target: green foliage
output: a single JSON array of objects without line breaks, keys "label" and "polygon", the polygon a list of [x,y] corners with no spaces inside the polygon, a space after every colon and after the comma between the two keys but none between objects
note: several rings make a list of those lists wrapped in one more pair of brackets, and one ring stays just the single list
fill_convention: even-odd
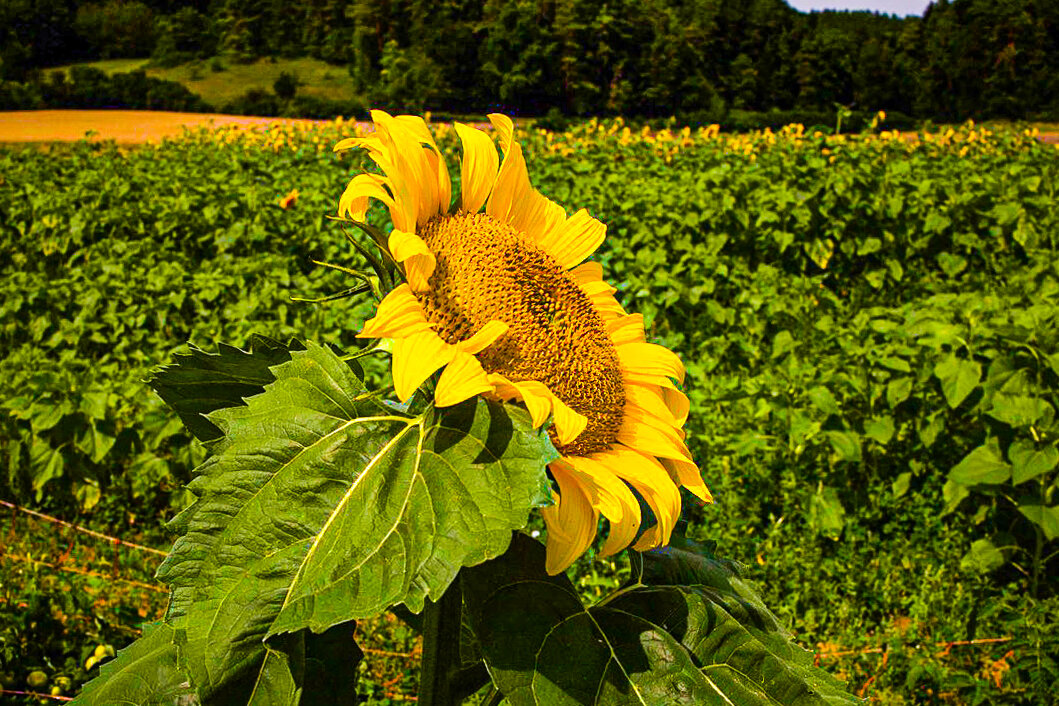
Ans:
[{"label": "green foliage", "polygon": [[213,389],[215,397],[204,401],[194,393],[180,399],[182,409],[222,408],[209,416],[225,433],[188,488],[200,498],[172,522],[181,536],[158,575],[175,589],[166,620],[177,626],[181,660],[202,699],[244,699],[245,685],[273,673],[275,661],[295,658],[284,644],[356,619],[373,616],[398,603],[419,613],[427,596],[439,597],[463,565],[479,563],[505,551],[513,529],[524,526],[530,508],[548,502],[543,466],[555,455],[545,433],[531,431],[527,414],[477,400],[446,410],[427,410],[413,417],[388,408],[377,394],[368,392],[352,368],[328,350],[309,343],[307,350],[290,352],[290,360],[272,368],[273,381],[239,407],[243,387],[217,386],[217,367],[252,371],[276,360],[275,348],[247,356],[226,350],[206,367],[199,356],[161,373],[155,383],[163,389]]},{"label": "green foliage", "polygon": [[357,92],[387,106],[478,113],[483,105],[503,105],[529,115],[543,115],[553,106],[567,115],[635,115],[660,119],[676,114],[684,121],[724,122],[731,107],[737,114],[732,127],[794,122],[770,111],[824,114],[807,124],[835,125],[834,105],[856,106],[870,115],[879,109],[947,122],[969,118],[1059,119],[1059,80],[1056,76],[1059,18],[1052,0],[958,0],[931,3],[921,17],[900,17],[870,12],[797,12],[782,0],[758,0],[748,3],[611,0],[604,6],[589,0],[549,2],[486,0],[382,2],[378,0],[334,0],[294,3],[271,0],[218,0],[208,3],[108,0],[103,4],[53,0],[7,0],[0,9],[0,79],[24,81],[28,70],[77,60],[151,55],[156,65],[170,67],[220,54],[230,63],[248,65],[263,57],[309,57],[347,68]]},{"label": "green foliage", "polygon": [[80,39],[91,48],[93,55],[103,58],[128,57],[141,57],[150,55],[155,45],[155,19],[152,9],[139,0],[108,0],[104,4],[89,3],[78,5],[73,27]]},{"label": "green foliage", "polygon": [[109,74],[88,66],[74,65],[67,73],[60,71],[50,74],[46,81],[21,84],[0,84],[0,109],[87,108],[116,108],[166,110],[194,112],[212,112],[211,107],[179,83],[148,76],[143,70]]},{"label": "green foliage", "polygon": [[273,84],[273,91],[279,99],[289,100],[294,97],[300,84],[296,75],[283,71]]},{"label": "green foliage", "polygon": [[858,703],[822,671],[811,667],[811,655],[795,646],[755,594],[732,572],[731,565],[718,561],[701,547],[674,537],[676,546],[647,553],[639,562],[648,562],[638,581],[586,609],[566,576],[548,577],[544,570],[544,547],[525,536],[517,536],[511,550],[500,558],[464,572],[462,582],[464,597],[478,643],[496,686],[511,704],[785,704],[831,704]]},{"label": "green foliage", "polygon": [[216,53],[217,41],[210,19],[191,6],[186,6],[169,16],[161,16],[156,19],[156,33],[158,38],[151,53],[152,63],[165,67],[171,67],[198,58],[205,58]]},{"label": "green foliage", "polygon": [[400,48],[396,41],[391,40],[386,44],[380,59],[379,81],[372,96],[373,100],[395,112],[409,111],[419,113],[427,106],[431,105],[435,97],[444,90],[443,79],[440,68],[428,57],[420,51]]},{"label": "green foliage", "polygon": [[186,684],[186,679],[177,664],[177,649],[173,643],[174,629],[165,623],[145,627],[143,637],[118,653],[116,660],[108,662],[101,668],[99,678],[87,685],[78,698],[78,703],[103,706],[107,704],[124,703],[159,705],[173,703],[175,699],[189,695],[191,691]]},{"label": "green foliage", "polygon": [[[1055,193],[1059,164],[1054,150],[1011,132],[971,143],[972,126],[911,148],[895,140],[772,137],[697,140],[678,150],[679,138],[621,141],[622,126],[588,124],[565,135],[524,135],[531,178],[546,194],[570,206],[585,206],[610,226],[600,258],[628,309],[646,314],[650,336],[676,348],[689,367],[689,443],[719,501],[717,508],[691,508],[691,536],[716,538],[729,555],[753,560],[746,572],[762,586],[763,599],[806,646],[823,643],[851,650],[889,645],[886,668],[871,654],[842,662],[853,689],[875,676],[871,693],[915,702],[942,693],[953,703],[1041,704],[1056,685],[1055,575],[1057,294]],[[272,134],[228,143],[201,137],[128,151],[84,144],[53,151],[0,151],[0,260],[7,289],[0,303],[0,451],[4,497],[97,526],[117,524],[129,507],[156,519],[185,505],[180,488],[203,458],[201,442],[217,432],[188,433],[141,382],[186,339],[209,351],[218,339],[247,343],[255,331],[283,341],[297,336],[352,352],[371,302],[293,303],[289,295],[318,296],[348,288],[348,279],[308,266],[309,259],[361,266],[325,218],[353,166],[326,151],[339,135],[315,132],[274,143]],[[262,395],[287,358],[260,338],[249,353],[191,351],[176,367],[194,372],[188,386],[171,377],[171,399],[188,419],[220,408],[206,398],[214,385],[228,403],[210,419],[245,419],[241,398]],[[306,623],[293,622],[291,632],[260,641],[271,626],[257,626],[248,670],[277,669],[277,689],[297,683]],[[12,596],[0,609],[17,631],[1,666],[22,682],[46,662],[21,663],[21,639],[33,633]],[[574,584],[586,594],[605,596],[617,581],[586,557]],[[938,655],[915,645],[1010,634],[1013,642]],[[248,355],[268,358],[251,380],[235,383],[224,362]],[[362,357],[369,389],[379,387],[381,367]],[[1013,648],[999,683],[981,665],[998,661]],[[452,134],[439,139],[450,165],[458,163]],[[275,203],[294,187],[301,193],[286,211]],[[77,662],[76,646],[48,648]],[[33,620],[49,614],[41,602]]]}]

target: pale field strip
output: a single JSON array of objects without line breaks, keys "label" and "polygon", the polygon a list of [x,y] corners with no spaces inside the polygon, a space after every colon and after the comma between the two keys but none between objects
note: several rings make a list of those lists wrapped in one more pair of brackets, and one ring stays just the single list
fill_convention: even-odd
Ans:
[{"label": "pale field strip", "polygon": [[139,144],[180,137],[185,129],[234,126],[248,130],[262,129],[271,124],[306,126],[330,122],[317,120],[151,111],[111,110],[41,110],[0,112],[0,142],[14,143],[67,142],[84,139],[87,132],[92,131],[92,141],[114,140],[121,144]]},{"label": "pale field strip", "polygon": [[[289,125],[306,127],[331,123],[327,120],[263,117],[157,111],[117,110],[30,110],[26,111],[0,111],[0,143],[35,143],[72,142],[84,139],[91,130],[91,141],[113,140],[120,144],[143,144],[181,136],[185,129],[234,126],[248,130],[263,130],[270,125]],[[1040,130],[1039,141],[1059,145],[1059,131],[1052,130],[1053,124]],[[370,132],[375,128],[371,122],[356,123],[363,131]],[[915,140],[918,136],[911,131],[900,134],[904,140]],[[488,124],[471,123],[476,127],[491,128]]]}]

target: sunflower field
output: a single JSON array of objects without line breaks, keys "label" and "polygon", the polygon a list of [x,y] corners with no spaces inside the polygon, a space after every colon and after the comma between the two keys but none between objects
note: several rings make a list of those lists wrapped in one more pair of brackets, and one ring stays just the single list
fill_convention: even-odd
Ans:
[{"label": "sunflower field", "polygon": [[[1049,704],[1059,695],[1059,294],[1059,149],[1039,142],[1033,130],[966,125],[909,135],[874,127],[862,134],[833,136],[794,125],[774,133],[727,134],[716,127],[633,129],[619,120],[586,122],[563,132],[519,129],[531,181],[542,193],[573,210],[583,208],[607,225],[607,239],[596,255],[626,308],[644,314],[648,339],[676,351],[687,368],[687,441],[716,503],[685,499],[686,535],[735,560],[800,643],[853,694],[884,704]],[[334,154],[332,145],[363,130],[340,120],[315,126],[193,132],[178,140],[133,148],[85,142],[67,146],[0,147],[0,502],[0,682],[4,703],[36,703],[69,698],[165,610],[166,588],[153,576],[172,541],[164,524],[190,501],[184,486],[206,451],[145,382],[159,366],[214,350],[231,357],[296,338],[350,351],[375,305],[368,297],[330,298],[358,284],[340,269],[364,265],[332,217],[343,185],[369,165],[362,150]],[[389,614],[357,626],[364,655],[356,688],[364,703],[391,704],[414,699],[420,646],[412,629]],[[568,572],[587,601],[623,583],[631,570],[625,555],[600,560],[591,548]],[[450,166],[459,162],[454,128],[439,123],[434,134]],[[387,359],[363,359],[368,380],[388,376]],[[381,227],[388,215],[378,208],[368,218]]]}]

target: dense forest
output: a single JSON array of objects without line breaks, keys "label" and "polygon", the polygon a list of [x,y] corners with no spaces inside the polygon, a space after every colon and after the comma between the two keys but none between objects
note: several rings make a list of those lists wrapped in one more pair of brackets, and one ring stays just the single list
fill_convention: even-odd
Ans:
[{"label": "dense forest", "polygon": [[721,114],[729,110],[834,110],[837,103],[864,111],[880,109],[936,120],[995,117],[1059,120],[1059,1],[1043,0],[938,0],[920,17],[901,18],[864,12],[799,13],[780,0],[447,0],[265,0],[5,0],[0,5],[0,80],[27,81],[39,67],[97,58],[147,57],[164,66],[220,55],[237,62],[263,56],[313,56],[348,68],[350,79],[364,99],[417,109],[472,110],[494,107],[535,115],[557,108],[567,115],[612,114],[659,116],[699,112]]}]

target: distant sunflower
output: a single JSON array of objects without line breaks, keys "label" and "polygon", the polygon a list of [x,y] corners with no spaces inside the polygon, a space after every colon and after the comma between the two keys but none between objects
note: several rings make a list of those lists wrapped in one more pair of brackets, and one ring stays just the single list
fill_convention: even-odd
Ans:
[{"label": "distant sunflower", "polygon": [[358,337],[393,339],[392,371],[396,395],[403,401],[441,367],[434,404],[449,407],[477,395],[523,402],[537,427],[552,419],[549,433],[561,457],[548,467],[559,488],[553,506],[542,509],[547,528],[547,569],[552,575],[565,569],[593,542],[600,513],[611,523],[602,554],[612,554],[632,544],[642,519],[631,485],[652,509],[658,521],[633,546],[641,550],[667,543],[680,513],[680,484],[707,502],[712,499],[683,440],[689,402],[673,381],[683,381],[685,369],[676,355],[664,347],[646,342],[642,315],[625,313],[597,262],[583,262],[604,240],[606,227],[583,209],[572,216],[531,187],[521,146],[515,141],[512,120],[500,114],[489,115],[505,156],[501,162],[489,134],[459,123],[454,126],[463,146],[460,205],[450,210],[451,182],[443,157],[423,119],[372,111],[375,135],[339,141],[335,151],[364,147],[383,173],[355,175],[340,199],[339,214],[363,222],[371,198],[387,205],[394,226],[387,243],[407,282],[390,291]]}]

